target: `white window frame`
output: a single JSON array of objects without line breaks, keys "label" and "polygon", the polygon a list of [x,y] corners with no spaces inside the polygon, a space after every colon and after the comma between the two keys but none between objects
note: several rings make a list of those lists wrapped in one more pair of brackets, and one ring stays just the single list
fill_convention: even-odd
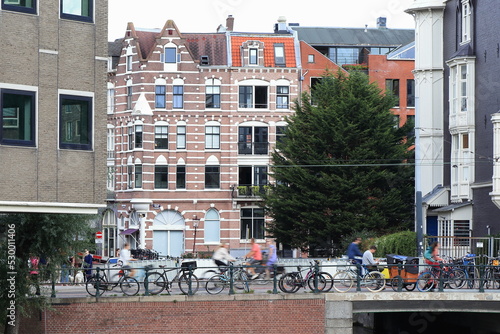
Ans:
[{"label": "white window frame", "polygon": [[471,7],[470,0],[462,0],[461,3],[461,28],[462,32],[461,37],[461,43],[465,43],[470,42],[471,38]]}]

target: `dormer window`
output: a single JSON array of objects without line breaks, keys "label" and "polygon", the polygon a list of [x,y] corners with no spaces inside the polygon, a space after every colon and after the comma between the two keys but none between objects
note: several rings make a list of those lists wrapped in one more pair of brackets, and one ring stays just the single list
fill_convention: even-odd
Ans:
[{"label": "dormer window", "polygon": [[249,51],[249,59],[248,61],[250,65],[257,65],[258,63],[258,49],[256,48],[250,48]]},{"label": "dormer window", "polygon": [[284,67],[285,65],[285,61],[284,44],[280,43],[276,44],[274,44],[274,52],[275,62],[275,66],[280,67]]},{"label": "dormer window", "polygon": [[167,63],[176,63],[177,59],[177,52],[176,48],[170,47],[166,47],[165,49],[164,58],[164,62]]}]

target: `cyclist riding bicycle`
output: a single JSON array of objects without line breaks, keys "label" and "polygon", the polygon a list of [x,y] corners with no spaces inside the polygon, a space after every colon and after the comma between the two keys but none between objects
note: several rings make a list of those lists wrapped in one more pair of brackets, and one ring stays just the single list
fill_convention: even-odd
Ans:
[{"label": "cyclist riding bicycle", "polygon": [[227,266],[229,262],[234,262],[235,258],[230,255],[226,247],[227,246],[225,243],[221,243],[219,247],[214,251],[212,258],[217,266],[219,267],[220,272],[221,272],[225,271]]},{"label": "cyclist riding bicycle", "polygon": [[438,254],[439,247],[439,243],[437,242],[433,242],[428,248],[424,254],[424,256],[425,262],[435,268],[438,267],[443,260]]},{"label": "cyclist riding bicycle", "polygon": [[[251,243],[252,247],[250,251],[250,252],[245,255],[246,258],[250,258],[249,265],[261,265],[262,261],[262,253],[259,245],[256,243],[254,238],[251,238]],[[248,270],[251,276],[251,279],[255,279],[260,275],[255,272],[255,267],[249,267]]]}]

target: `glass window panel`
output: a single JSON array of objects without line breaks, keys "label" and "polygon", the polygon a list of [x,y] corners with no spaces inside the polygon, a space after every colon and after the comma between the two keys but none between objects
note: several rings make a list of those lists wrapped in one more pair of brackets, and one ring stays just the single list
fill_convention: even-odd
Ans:
[{"label": "glass window panel", "polygon": [[249,64],[255,65],[258,64],[258,49],[252,48],[250,48],[249,51]]},{"label": "glass window panel", "polygon": [[173,86],[173,108],[183,108],[183,86]]},{"label": "glass window panel", "polygon": [[206,166],[205,169],[205,188],[220,188],[220,167],[218,166]]},{"label": "glass window panel", "polygon": [[134,187],[137,188],[142,188],[142,165],[135,165],[135,183]]},{"label": "glass window panel", "polygon": [[239,107],[242,108],[253,108],[253,87],[251,86],[240,86],[239,89]]},{"label": "glass window panel", "polygon": [[36,14],[36,0],[2,0],[2,9],[27,13],[34,14]]},{"label": "glass window panel", "polygon": [[155,126],[155,149],[168,149],[168,126]]},{"label": "glass window panel", "polygon": [[92,21],[93,11],[93,0],[61,0],[61,17],[63,18],[76,20],[83,21]]},{"label": "glass window panel", "polygon": [[177,129],[177,136],[176,140],[177,144],[177,149],[185,149],[186,147],[186,127],[184,126],[178,126]]},{"label": "glass window panel", "polygon": [[155,166],[155,188],[158,189],[168,189],[168,166]]},{"label": "glass window panel", "polygon": [[164,59],[165,63],[176,63],[176,58],[177,60],[176,53],[177,53],[176,48],[171,48],[167,47],[166,49],[165,47],[165,54]]},{"label": "glass window panel", "polygon": [[14,145],[30,146],[34,145],[35,121],[35,92],[10,90],[2,90],[1,99],[2,103],[0,113],[1,117],[0,121],[1,125],[1,144]]},{"label": "glass window panel", "polygon": [[92,108],[92,98],[66,95],[60,95],[60,148],[73,149],[82,149],[86,150],[91,149],[92,119],[91,120]]},{"label": "glass window panel", "polygon": [[208,149],[219,149],[220,147],[220,127],[218,126],[207,126],[205,130],[205,148]]},{"label": "glass window panel", "polygon": [[176,188],[179,189],[185,189],[186,187],[186,167],[184,166],[177,166],[176,177]]},{"label": "glass window panel", "polygon": [[158,108],[165,108],[165,100],[166,90],[166,86],[162,85],[159,85],[155,87],[155,107]]}]

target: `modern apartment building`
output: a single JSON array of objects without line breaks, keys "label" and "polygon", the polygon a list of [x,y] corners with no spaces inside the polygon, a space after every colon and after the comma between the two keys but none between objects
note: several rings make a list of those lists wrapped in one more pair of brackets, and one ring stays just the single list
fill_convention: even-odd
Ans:
[{"label": "modern apartment building", "polygon": [[[484,1],[458,0],[442,1],[416,0],[408,12],[414,16],[416,21],[416,58],[415,71],[417,106],[416,132],[417,136],[417,164],[416,187],[423,195],[421,208],[424,233],[459,237],[482,236],[500,233],[500,200],[500,121],[497,89],[499,82],[497,74],[499,61],[498,43],[494,33],[499,25],[497,18],[498,4],[494,0]],[[465,250],[475,246],[464,242],[463,246]]]},{"label": "modern apartment building", "polygon": [[0,212],[27,212],[96,214],[99,208],[105,207],[106,121],[107,6],[106,0],[49,0],[37,1],[1,0],[0,19],[0,43],[2,47],[0,58]]}]

